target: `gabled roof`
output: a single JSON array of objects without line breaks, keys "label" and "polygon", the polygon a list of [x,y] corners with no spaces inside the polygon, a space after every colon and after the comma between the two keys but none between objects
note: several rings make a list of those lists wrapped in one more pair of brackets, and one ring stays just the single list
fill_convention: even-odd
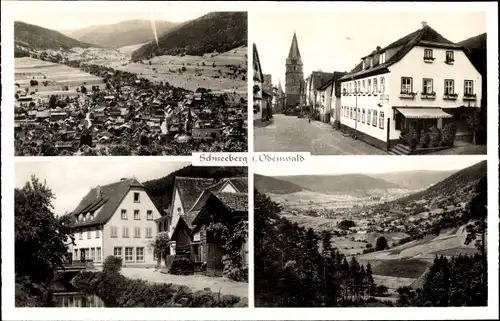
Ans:
[{"label": "gabled roof", "polygon": [[248,193],[248,178],[246,177],[235,177],[227,179],[235,188],[239,193]]},{"label": "gabled roof", "polygon": [[211,192],[209,197],[206,202],[204,206],[196,217],[192,222],[192,224],[198,226],[192,231],[196,231],[199,227],[200,228],[199,224],[201,224],[206,217],[207,213],[206,210],[206,206],[210,206],[214,202],[218,203],[225,208],[228,212],[233,213],[248,213],[248,193],[227,193]]},{"label": "gabled roof", "polygon": [[185,177],[181,177],[177,176],[175,179],[174,190],[178,189],[180,196],[182,205],[185,212],[188,212],[193,206],[202,192],[207,188],[215,183],[215,180],[211,178],[203,178]]},{"label": "gabled roof", "polygon": [[328,81],[318,88],[318,90],[324,90],[335,82],[336,82],[346,74],[348,73],[346,72],[333,72],[332,76],[329,81]]},{"label": "gabled roof", "polygon": [[112,216],[124,198],[132,187],[136,187],[143,188],[143,185],[134,178],[131,178],[103,186],[92,188],[82,200],[72,213],[76,217],[77,215],[84,214],[101,209],[94,218],[93,220],[89,220],[82,222],[76,222],[75,226],[80,227],[106,223]]},{"label": "gabled roof", "polygon": [[262,82],[264,81],[264,77],[263,75],[259,57],[256,44],[254,42],[253,47],[253,68],[258,71],[258,75],[254,75],[257,76]]},{"label": "gabled roof", "polygon": [[420,45],[430,47],[438,47],[458,49],[462,49],[462,47],[448,40],[428,25],[426,25],[421,28],[397,40],[385,47],[366,56],[360,59],[364,59],[368,57],[372,57],[376,54],[380,54],[390,49],[400,48],[392,56],[387,59],[385,63],[381,64],[374,64],[374,66],[363,70],[362,67],[362,63],[359,64],[347,74],[341,78],[342,81],[349,80],[352,78],[360,78],[375,74],[388,72],[388,67],[399,61],[415,46]]},{"label": "gabled roof", "polygon": [[324,72],[320,71],[313,71],[310,76],[310,80],[314,86],[313,90],[317,90],[326,84],[331,80],[332,80],[333,74],[333,73]]},{"label": "gabled roof", "polygon": [[287,64],[292,63],[291,60],[294,59],[298,62],[296,63],[302,64],[302,62],[297,39],[295,31],[292,40],[292,42],[290,48],[288,57],[286,61]]}]

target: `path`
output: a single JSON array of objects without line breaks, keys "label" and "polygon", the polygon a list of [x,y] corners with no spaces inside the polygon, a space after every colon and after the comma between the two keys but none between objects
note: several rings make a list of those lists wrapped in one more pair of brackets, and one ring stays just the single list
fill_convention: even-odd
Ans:
[{"label": "path", "polygon": [[364,142],[343,136],[341,132],[333,129],[331,125],[316,121],[309,123],[307,118],[299,118],[296,116],[286,116],[282,114],[277,114],[273,116],[273,122],[269,125],[264,127],[254,126],[254,150],[257,152],[309,152],[313,155],[387,155],[387,153]]}]

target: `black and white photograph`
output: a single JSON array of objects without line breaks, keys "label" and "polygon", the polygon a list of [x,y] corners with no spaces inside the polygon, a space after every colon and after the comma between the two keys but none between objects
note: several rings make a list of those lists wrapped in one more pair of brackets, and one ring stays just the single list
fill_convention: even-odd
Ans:
[{"label": "black and white photograph", "polygon": [[487,162],[485,157],[473,156],[464,158],[434,157],[409,157],[402,162],[390,157],[316,159],[310,161],[310,166],[254,166],[254,174],[254,298],[256,307],[421,307],[488,306],[487,249]]},{"label": "black and white photograph", "polygon": [[313,155],[389,155],[429,154],[436,155],[486,155],[486,95],[486,13],[481,11],[439,12],[345,12],[283,11],[279,12],[254,12],[250,14],[249,24],[252,36],[253,50],[254,150],[258,152],[309,152]]},{"label": "black and white photograph", "polygon": [[166,7],[161,11],[148,9],[148,3],[136,2],[137,12],[120,12],[121,2],[106,2],[107,11],[99,11],[99,6],[95,6],[92,12],[64,11],[65,1],[50,3],[53,12],[41,13],[36,2],[25,2],[26,10],[16,12],[14,28],[15,72],[15,96],[14,119],[16,156],[76,156],[189,155],[193,152],[248,152],[247,123],[247,12],[209,12],[177,10]]},{"label": "black and white photograph", "polygon": [[15,307],[248,307],[248,172],[246,167],[194,167],[188,162],[146,161],[25,161],[16,163],[14,196],[15,236]]}]

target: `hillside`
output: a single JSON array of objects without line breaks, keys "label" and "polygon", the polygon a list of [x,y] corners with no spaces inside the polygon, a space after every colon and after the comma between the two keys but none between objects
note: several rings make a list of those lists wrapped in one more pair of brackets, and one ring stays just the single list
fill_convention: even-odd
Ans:
[{"label": "hillside", "polygon": [[15,51],[16,57],[24,52],[31,50],[44,50],[49,49],[58,50],[62,49],[67,50],[75,47],[88,48],[93,46],[93,45],[76,40],[65,35],[57,31],[18,21],[15,21],[14,26],[14,33]]},{"label": "hillside", "polygon": [[[113,24],[92,26],[80,29],[65,32],[65,34],[80,41],[97,45],[103,47],[116,49],[122,47],[149,42],[154,40],[154,34],[152,28],[151,21],[147,20],[130,20]],[[178,25],[178,23],[155,20],[155,25],[158,36],[163,35],[174,27]]]},{"label": "hillside", "polygon": [[277,179],[284,180],[295,184],[309,190],[326,194],[336,194],[341,193],[350,194],[353,192],[358,192],[356,193],[367,191],[374,189],[380,189],[399,188],[399,186],[393,183],[380,179],[361,174],[346,174],[344,175],[306,175],[288,176],[274,177]]},{"label": "hillside", "polygon": [[247,44],[247,12],[212,12],[201,17],[187,22],[180,25],[161,36],[158,43],[152,42],[141,47],[132,54],[132,60],[136,61],[162,55],[180,55],[180,54],[201,56],[206,53],[220,52],[226,52],[230,50]]},{"label": "hillside", "polygon": [[451,175],[457,171],[437,171],[417,170],[415,171],[411,171],[397,172],[374,174],[369,174],[371,177],[385,180],[392,183],[404,188],[411,190],[417,190],[421,189],[426,188],[443,180]]},{"label": "hillside", "polygon": [[260,175],[258,174],[254,174],[254,185],[257,190],[261,193],[288,194],[299,192],[304,190],[304,188],[288,181],[275,178],[267,176]]},{"label": "hillside", "polygon": [[190,165],[174,172],[164,177],[158,179],[145,182],[143,184],[148,194],[151,198],[153,202],[159,210],[168,208],[171,202],[173,189],[176,176],[192,177],[215,178],[216,180],[227,177],[244,176],[245,178],[248,174],[246,167],[194,167]]},{"label": "hillside", "polygon": [[472,194],[476,185],[480,179],[487,176],[487,161],[481,161],[481,162],[461,170],[455,173],[438,183],[425,190],[400,199],[394,202],[401,203],[405,203],[410,201],[419,200],[450,199],[454,199],[457,201],[464,201],[461,194]]}]

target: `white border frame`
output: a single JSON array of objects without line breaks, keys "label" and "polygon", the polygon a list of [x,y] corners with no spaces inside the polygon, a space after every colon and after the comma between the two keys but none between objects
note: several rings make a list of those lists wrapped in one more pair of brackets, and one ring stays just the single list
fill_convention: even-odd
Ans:
[{"label": "white border frame", "polygon": [[[339,2],[333,3],[271,2],[150,2],[144,6],[153,10],[166,6],[187,9],[206,7],[210,11],[249,11],[249,16],[256,11],[323,11],[327,10],[350,11],[445,11],[449,13],[461,11],[485,11],[487,15],[488,47],[488,144],[488,199],[489,205],[488,226],[489,307],[479,308],[319,308],[315,311],[307,308],[298,309],[276,308],[253,308],[253,229],[253,206],[249,210],[250,238],[249,242],[250,284],[249,308],[231,309],[224,313],[217,309],[202,308],[198,309],[174,308],[162,310],[135,308],[128,309],[112,308],[103,309],[99,308],[14,308],[14,281],[11,277],[14,272],[14,243],[9,241],[13,234],[13,174],[14,159],[12,118],[13,94],[13,18],[15,10],[22,10],[27,6],[42,13],[42,8],[46,11],[94,11],[97,6],[103,11],[116,11],[104,2],[65,1],[62,6],[54,1],[50,2],[32,1],[2,1],[1,15],[3,44],[2,49],[2,147],[2,235],[4,236],[2,244],[2,310],[4,319],[17,320],[98,319],[107,320],[211,320],[252,320],[256,319],[267,320],[277,319],[284,320],[327,320],[332,318],[354,320],[371,319],[396,320],[412,318],[421,320],[440,319],[498,319],[498,123],[498,81],[498,5],[494,2],[446,3]],[[248,58],[248,96],[249,110],[248,115],[249,151],[253,151],[252,64],[252,53],[249,49]],[[253,204],[253,168],[249,165],[249,203]],[[122,1],[120,5],[120,11],[134,11],[134,1]],[[180,161],[191,160],[189,156],[171,156],[164,160]],[[248,49],[253,44],[249,25]],[[327,158],[332,156],[314,156]]]}]

